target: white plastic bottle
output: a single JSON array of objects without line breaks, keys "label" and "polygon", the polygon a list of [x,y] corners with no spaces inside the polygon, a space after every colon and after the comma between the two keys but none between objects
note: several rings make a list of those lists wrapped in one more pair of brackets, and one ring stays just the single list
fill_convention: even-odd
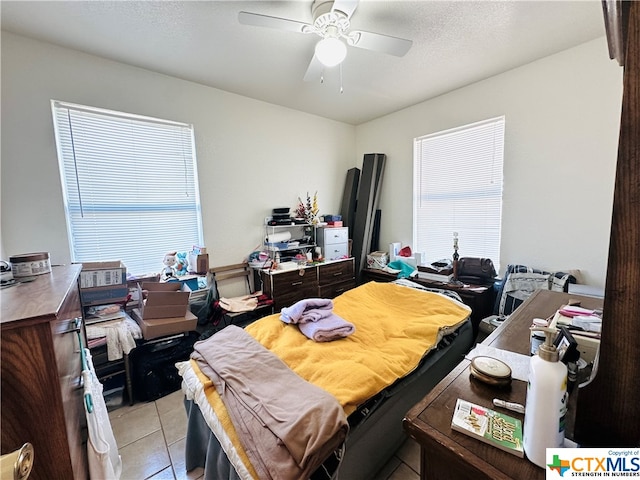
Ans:
[{"label": "white plastic bottle", "polygon": [[558,448],[563,446],[564,440],[567,393],[567,367],[561,362],[556,348],[553,344],[553,335],[557,332],[549,328],[541,327],[532,329],[545,332],[546,338],[544,343],[538,348],[538,353],[531,358],[525,410],[523,437],[523,445],[526,456],[532,462],[540,467],[544,468],[546,463],[546,448]]}]

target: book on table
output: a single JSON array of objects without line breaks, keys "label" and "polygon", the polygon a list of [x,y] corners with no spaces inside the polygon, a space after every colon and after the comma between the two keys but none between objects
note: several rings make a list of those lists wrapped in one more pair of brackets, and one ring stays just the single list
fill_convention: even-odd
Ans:
[{"label": "book on table", "polygon": [[524,456],[522,422],[516,418],[458,398],[454,411],[451,424],[452,429],[522,458]]}]

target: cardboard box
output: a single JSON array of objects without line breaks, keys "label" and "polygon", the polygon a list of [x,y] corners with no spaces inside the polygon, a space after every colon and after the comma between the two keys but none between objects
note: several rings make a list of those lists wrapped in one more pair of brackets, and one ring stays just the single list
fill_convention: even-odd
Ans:
[{"label": "cardboard box", "polygon": [[387,253],[382,251],[375,251],[367,255],[367,267],[371,269],[383,269],[389,262],[389,257]]},{"label": "cardboard box", "polygon": [[80,288],[80,296],[82,305],[85,306],[99,305],[107,303],[124,303],[128,298],[129,290],[126,284],[122,285],[110,286],[105,287],[85,288]]},{"label": "cardboard box", "polygon": [[138,292],[139,298],[143,298],[143,291],[146,291],[146,299],[144,300],[140,309],[140,318],[145,319],[176,318],[185,316],[188,308],[190,293],[189,291],[183,291],[183,284],[179,282],[169,282],[165,283],[149,282],[144,282],[142,286],[138,285]]},{"label": "cardboard box", "polygon": [[198,253],[190,252],[189,255],[188,265],[190,273],[205,274],[209,271],[209,257],[208,253]]},{"label": "cardboard box", "polygon": [[82,262],[82,270],[80,274],[80,289],[111,286],[120,285],[126,285],[126,266],[120,261],[106,261],[104,262]]},{"label": "cardboard box", "polygon": [[147,319],[143,318],[140,309],[134,309],[132,315],[141,328],[142,334],[144,339],[149,340],[161,337],[195,330],[197,323],[197,317],[188,309],[185,315],[180,317],[154,318]]}]

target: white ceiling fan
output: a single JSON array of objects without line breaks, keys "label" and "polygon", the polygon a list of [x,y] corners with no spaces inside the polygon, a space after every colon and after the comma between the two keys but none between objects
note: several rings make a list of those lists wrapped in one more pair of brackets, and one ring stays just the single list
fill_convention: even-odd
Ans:
[{"label": "white ceiling fan", "polygon": [[341,63],[347,55],[347,45],[398,56],[404,56],[412,46],[413,41],[376,33],[361,31],[349,31],[350,25],[350,20],[358,5],[359,0],[315,0],[311,7],[313,23],[307,23],[288,19],[241,11],[238,16],[240,24],[269,27],[308,34],[316,34],[322,38],[316,45],[314,55],[304,77],[304,81],[311,81],[321,77],[322,72],[325,67],[332,67]]}]

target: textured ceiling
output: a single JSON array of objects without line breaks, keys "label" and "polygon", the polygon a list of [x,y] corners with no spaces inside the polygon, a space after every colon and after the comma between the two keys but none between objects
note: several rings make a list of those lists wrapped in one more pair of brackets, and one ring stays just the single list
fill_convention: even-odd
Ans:
[{"label": "textured ceiling", "polygon": [[240,24],[237,16],[241,10],[307,22],[312,22],[310,1],[9,1],[1,2],[2,29],[121,62],[317,115],[356,125],[604,35],[602,8],[599,0],[561,1],[404,1],[362,0],[351,19],[352,29],[374,32],[413,40],[413,46],[403,58],[351,47],[342,68],[342,84],[344,91],[340,94],[340,68],[327,69],[324,83],[303,81],[318,36]]}]

